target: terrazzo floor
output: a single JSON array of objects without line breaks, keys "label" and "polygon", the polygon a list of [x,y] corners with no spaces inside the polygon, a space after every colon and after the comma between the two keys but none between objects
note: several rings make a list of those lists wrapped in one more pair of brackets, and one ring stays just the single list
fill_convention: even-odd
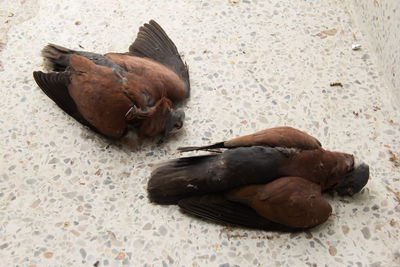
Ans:
[{"label": "terrazzo floor", "polygon": [[[131,1],[90,1],[0,0],[1,31],[0,78],[0,165],[0,266],[317,266],[400,266],[400,195],[399,191],[400,145],[400,115],[394,99],[393,90],[385,85],[373,52],[341,0],[285,0]],[[371,166],[371,178],[365,189],[353,198],[326,196],[333,208],[333,214],[326,223],[308,231],[293,234],[259,231],[218,225],[183,215],[176,206],[157,206],[149,203],[146,194],[146,186],[152,167],[156,162],[180,156],[176,151],[177,146],[206,144],[280,125],[292,126],[303,130],[318,138],[326,149],[353,153]],[[130,136],[118,142],[108,140],[90,131],[65,114],[43,94],[33,80],[31,71],[43,69],[40,49],[49,42],[73,48],[99,52],[126,51],[141,25],[151,19],[157,20],[176,44],[190,68],[192,91],[190,100],[185,104],[186,118],[184,129],[160,146],[155,146],[156,138],[139,141]],[[361,43],[362,49],[356,52],[351,49],[353,43]],[[343,86],[330,87],[330,82],[341,82]]]}]

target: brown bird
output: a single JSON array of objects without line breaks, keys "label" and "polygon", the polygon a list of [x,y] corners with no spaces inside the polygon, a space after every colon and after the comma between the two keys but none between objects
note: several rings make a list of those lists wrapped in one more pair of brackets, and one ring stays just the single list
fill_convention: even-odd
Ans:
[{"label": "brown bird", "polygon": [[123,136],[129,126],[137,127],[140,136],[155,136],[161,134],[166,136],[172,131],[182,127],[185,114],[183,110],[175,108],[174,103],[181,101],[189,97],[190,91],[189,75],[187,65],[182,61],[175,45],[160,26],[152,20],[140,28],[136,39],[130,47],[128,53],[109,53],[104,55],[88,52],[73,50],[52,44],[47,45],[41,52],[48,66],[53,72],[48,74],[36,70],[33,74],[35,80],[44,93],[68,114],[81,123],[108,137],[117,138]]},{"label": "brown bird", "polygon": [[[181,151],[202,150],[210,150],[218,153],[200,156],[180,158],[160,164],[152,173],[148,185],[149,197],[151,201],[162,204],[172,204],[177,203],[184,211],[202,217],[246,226],[266,229],[301,228],[310,227],[325,221],[331,212],[331,208],[321,197],[321,191],[332,190],[342,195],[351,195],[360,191],[368,181],[369,175],[369,167],[365,164],[354,165],[354,157],[349,154],[324,150],[317,139],[303,132],[290,127],[278,127],[258,132],[254,134],[202,147],[192,147],[180,148]],[[305,216],[297,216],[299,220],[297,226],[292,217],[296,212]],[[282,208],[283,215],[275,213],[278,208]],[[259,194],[270,196],[264,199]],[[253,218],[245,221],[245,216]],[[289,217],[284,220],[285,214]],[[279,199],[278,203],[273,201]],[[258,216],[260,220],[254,219]]]}]

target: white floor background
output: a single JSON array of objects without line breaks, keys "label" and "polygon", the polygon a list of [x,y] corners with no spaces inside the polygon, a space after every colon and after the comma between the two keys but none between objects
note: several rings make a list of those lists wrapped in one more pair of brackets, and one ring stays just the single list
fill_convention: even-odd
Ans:
[{"label": "white floor background", "polygon": [[[92,266],[98,261],[100,266],[393,266],[400,264],[399,217],[400,118],[398,108],[392,105],[393,93],[384,83],[368,44],[344,6],[336,1],[270,0],[148,1],[66,1],[0,0],[1,15],[0,94],[0,266]],[[363,192],[351,198],[327,196],[334,213],[327,222],[307,232],[286,234],[227,227],[186,216],[175,206],[156,206],[147,201],[146,186],[153,164],[159,161],[180,156],[176,151],[177,146],[206,144],[280,125],[294,126],[318,138],[326,149],[353,153],[371,166],[371,179]],[[33,80],[31,71],[43,69],[40,49],[50,42],[76,49],[100,52],[125,51],[136,36],[139,26],[151,19],[158,21],[173,40],[189,65],[192,88],[191,98],[185,105],[187,117],[183,130],[159,148],[151,138],[140,144],[127,138],[119,142],[113,142],[93,133],[62,112],[38,87]],[[362,43],[362,50],[352,51],[352,43]],[[341,82],[344,87],[331,87],[330,82]]]}]

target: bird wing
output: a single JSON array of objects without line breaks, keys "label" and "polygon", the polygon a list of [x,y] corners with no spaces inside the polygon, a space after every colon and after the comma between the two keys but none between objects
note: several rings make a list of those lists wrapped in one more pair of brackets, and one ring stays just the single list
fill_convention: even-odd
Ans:
[{"label": "bird wing", "polygon": [[220,142],[210,145],[206,146],[194,147],[181,147],[177,149],[182,152],[201,150],[209,150],[225,148],[245,147],[252,146],[266,146],[275,147],[296,148],[306,150],[312,149],[316,149],[321,147],[321,143],[315,138],[302,131],[295,129],[295,128],[283,126],[284,127],[277,127],[264,130],[248,135],[243,136],[226,141]]},{"label": "bird wing", "polygon": [[252,208],[259,215],[270,220],[292,228],[310,228],[327,220],[331,213],[331,207],[327,201],[322,197],[320,186],[300,177],[282,177],[266,184],[250,185],[236,188],[226,193],[225,196],[228,200],[244,204]]},{"label": "bird wing", "polygon": [[74,101],[71,97],[68,90],[68,86],[70,82],[69,78],[70,74],[66,72],[60,73],[44,73],[40,71],[34,71],[33,74],[35,80],[38,85],[46,95],[50,98],[63,110],[79,122],[97,131],[82,115],[78,110],[76,105]]},{"label": "bird wing", "polygon": [[124,86],[129,86],[129,81],[125,81],[125,77],[121,76],[115,71],[107,67],[98,65],[86,58],[78,55],[72,55],[70,59],[71,75],[71,81],[68,90],[71,97],[74,101],[79,111],[86,120],[101,133],[106,136],[114,138],[120,138],[126,131],[126,123],[125,116],[131,105],[131,101],[124,93]]},{"label": "bird wing", "polygon": [[186,212],[200,217],[215,220],[213,221],[224,222],[254,228],[273,230],[281,230],[285,227],[292,229],[302,229],[312,227],[327,220],[332,210],[330,205],[321,195],[321,187],[299,177],[284,177],[263,185],[262,184],[239,187],[229,191],[218,194],[198,196],[182,199],[177,204]]},{"label": "bird wing", "polygon": [[183,199],[178,202],[179,207],[186,213],[197,216],[204,219],[208,219],[220,223],[225,223],[238,225],[246,227],[268,230],[272,230],[289,231],[290,229],[280,224],[271,221],[258,215],[255,211],[245,205],[227,200],[223,195],[212,194],[208,195],[196,196]]},{"label": "bird wing", "polygon": [[150,58],[166,66],[174,71],[186,85],[188,92],[187,96],[189,96],[190,88],[189,73],[187,64],[183,62],[179,54],[175,45],[158,23],[152,20],[148,23],[144,24],[144,26],[140,27],[139,32],[136,39],[129,48],[129,54],[133,56],[144,57]]}]

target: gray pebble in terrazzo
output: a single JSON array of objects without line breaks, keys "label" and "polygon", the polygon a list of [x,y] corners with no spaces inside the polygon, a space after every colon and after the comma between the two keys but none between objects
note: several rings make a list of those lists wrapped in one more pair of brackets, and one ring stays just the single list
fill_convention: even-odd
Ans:
[{"label": "gray pebble in terrazzo", "polygon": [[84,248],[81,248],[80,251],[80,253],[83,259],[85,259],[87,254]]},{"label": "gray pebble in terrazzo", "polygon": [[361,231],[365,239],[370,239],[371,235],[370,230],[368,227],[365,227],[361,229]]},{"label": "gray pebble in terrazzo", "polygon": [[30,179],[26,180],[27,185],[28,184],[32,184],[36,183],[36,180],[34,179]]},{"label": "gray pebble in terrazzo", "polygon": [[370,208],[373,210],[378,210],[379,208],[379,206],[375,204],[376,205],[374,205]]}]

